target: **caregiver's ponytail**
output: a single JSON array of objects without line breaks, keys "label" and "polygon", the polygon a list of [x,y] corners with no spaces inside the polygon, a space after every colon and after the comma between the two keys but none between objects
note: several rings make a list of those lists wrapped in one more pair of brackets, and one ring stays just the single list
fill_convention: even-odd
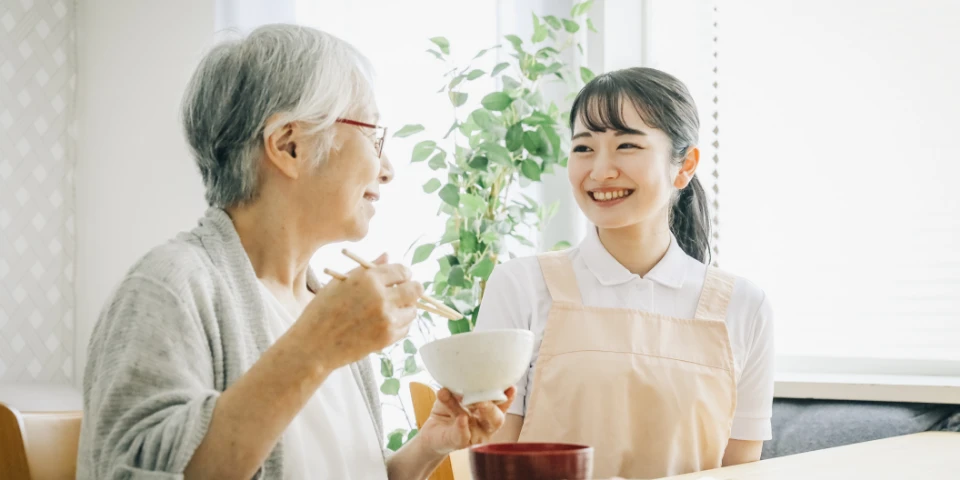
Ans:
[{"label": "caregiver's ponytail", "polygon": [[688,186],[680,191],[671,209],[670,228],[680,246],[688,255],[704,263],[710,263],[710,243],[711,228],[708,210],[708,204],[705,192],[697,176],[695,174]]}]

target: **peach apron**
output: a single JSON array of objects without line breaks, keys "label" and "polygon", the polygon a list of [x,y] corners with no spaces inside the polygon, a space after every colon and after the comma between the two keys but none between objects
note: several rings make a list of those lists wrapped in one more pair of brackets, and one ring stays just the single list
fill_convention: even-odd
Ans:
[{"label": "peach apron", "polygon": [[736,384],[732,352],[725,323],[727,309],[736,277],[709,266],[694,319],[674,318],[637,310],[589,307],[583,305],[573,268],[566,252],[552,252],[538,257],[552,301],[534,373],[533,383],[520,442],[546,441],[588,444],[595,448],[595,477],[657,478],[719,467],[730,435],[736,402]]}]

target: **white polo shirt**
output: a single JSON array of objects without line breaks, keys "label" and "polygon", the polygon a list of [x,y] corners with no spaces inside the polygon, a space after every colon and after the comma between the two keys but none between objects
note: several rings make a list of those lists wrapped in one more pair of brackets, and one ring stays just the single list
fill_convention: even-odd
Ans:
[{"label": "white polo shirt", "polygon": [[[678,318],[693,318],[706,272],[706,266],[685,253],[674,238],[664,258],[643,278],[628,271],[602,245],[595,228],[589,228],[588,234],[578,247],[570,249],[569,254],[584,306],[635,309]],[[774,345],[772,308],[763,290],[738,276],[728,308],[726,322],[734,358],[738,397],[731,438],[741,440],[766,440],[771,438],[771,424],[774,369]],[[517,384],[517,398],[508,413],[525,416],[527,396],[532,386],[532,377],[549,311],[552,302],[537,257],[527,257],[513,260],[498,266],[488,281],[477,322],[477,331],[507,328],[529,329],[535,334],[535,347],[528,372]]]}]

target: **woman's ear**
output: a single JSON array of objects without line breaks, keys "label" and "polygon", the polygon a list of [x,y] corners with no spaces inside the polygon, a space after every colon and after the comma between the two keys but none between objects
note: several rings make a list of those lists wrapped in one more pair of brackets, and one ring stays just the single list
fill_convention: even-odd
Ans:
[{"label": "woman's ear", "polygon": [[674,181],[674,186],[679,189],[683,189],[691,182],[693,178],[699,163],[700,152],[698,148],[694,146],[689,149],[686,155],[679,171]]},{"label": "woman's ear", "polygon": [[[290,122],[281,125],[270,134],[264,136],[264,147],[267,160],[281,172],[292,180],[298,178],[300,173],[300,166],[298,156],[300,152],[300,146],[296,143],[300,136],[300,127],[298,123]],[[266,122],[269,126],[273,117]]]}]

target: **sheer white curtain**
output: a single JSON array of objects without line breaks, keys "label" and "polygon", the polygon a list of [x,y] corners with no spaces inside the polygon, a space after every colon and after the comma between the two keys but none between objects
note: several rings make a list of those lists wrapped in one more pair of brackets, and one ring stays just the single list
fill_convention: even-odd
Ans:
[{"label": "sheer white curtain", "polygon": [[[775,303],[780,371],[893,374],[960,375],[960,223],[960,171],[955,138],[960,126],[960,93],[960,59],[951,48],[959,42],[960,4],[946,0],[860,2],[853,0],[734,1],[696,0],[604,0],[601,71],[640,64],[668,71],[687,83],[697,102],[702,120],[700,177],[718,206],[719,265],[759,283]],[[636,26],[632,37],[615,34],[632,23]],[[714,196],[715,171],[720,194]]]},{"label": "sheer white curtain", "polygon": [[724,266],[757,281],[773,299],[777,320],[777,345],[783,368],[834,372],[960,375],[960,168],[956,138],[960,127],[960,58],[955,48],[960,42],[960,3],[948,0],[899,1],[813,0],[779,1],[743,0],[723,3],[720,11],[722,142],[721,210]]},{"label": "sheer white curtain", "polygon": [[[479,50],[496,45],[497,39],[496,4],[491,2],[427,0],[414,3],[385,0],[297,0],[297,22],[327,31],[351,43],[370,59],[376,71],[376,93],[382,117],[380,123],[389,129],[384,151],[396,168],[395,181],[384,187],[368,237],[350,248],[370,259],[386,251],[393,260],[409,262],[408,247],[421,238],[439,237],[443,229],[443,219],[437,217],[439,198],[423,193],[422,184],[436,175],[425,163],[409,164],[412,147],[426,136],[416,136],[404,139],[393,138],[392,134],[405,124],[422,123],[433,140],[444,135],[454,119],[451,105],[445,96],[436,93],[443,84],[444,65],[425,51],[435,47],[428,39],[435,36],[444,36],[449,40],[452,54],[464,62],[469,61]],[[338,253],[344,245],[332,245],[321,250],[314,260],[314,265],[345,271],[356,267]],[[416,265],[415,272],[421,280],[431,280],[435,264]],[[479,91],[493,86],[491,78],[484,77],[473,82],[466,92]],[[496,57],[490,55],[480,60],[478,68],[493,67]],[[468,103],[479,102],[479,93],[471,96]]]}]

